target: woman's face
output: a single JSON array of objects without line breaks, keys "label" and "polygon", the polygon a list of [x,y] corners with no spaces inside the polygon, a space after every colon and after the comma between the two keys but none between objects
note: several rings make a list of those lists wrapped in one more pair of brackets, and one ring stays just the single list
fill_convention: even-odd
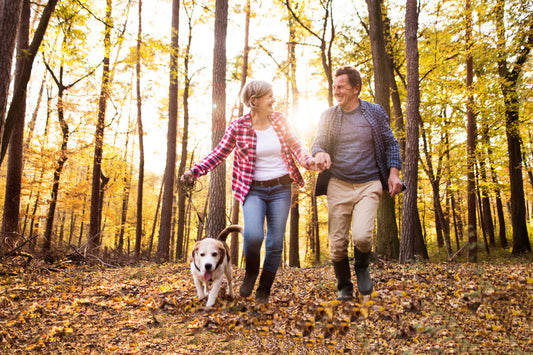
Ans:
[{"label": "woman's face", "polygon": [[253,98],[254,108],[257,112],[268,114],[270,114],[274,112],[274,104],[276,100],[274,96],[272,88],[264,95],[260,97]]}]

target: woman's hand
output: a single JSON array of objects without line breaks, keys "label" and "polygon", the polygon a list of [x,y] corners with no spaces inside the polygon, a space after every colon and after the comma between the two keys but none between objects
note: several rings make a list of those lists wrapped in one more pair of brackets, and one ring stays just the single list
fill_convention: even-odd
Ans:
[{"label": "woman's hand", "polygon": [[328,153],[324,152],[318,152],[315,156],[314,158],[316,162],[318,171],[321,172],[324,170],[329,169],[331,166],[331,159]]},{"label": "woman's hand", "polygon": [[187,185],[192,185],[195,181],[196,179],[192,171],[188,170],[180,177],[180,181]]},{"label": "woman's hand", "polygon": [[318,166],[316,161],[315,158],[311,158],[308,162],[309,171],[310,170],[318,171],[316,170],[318,170]]}]

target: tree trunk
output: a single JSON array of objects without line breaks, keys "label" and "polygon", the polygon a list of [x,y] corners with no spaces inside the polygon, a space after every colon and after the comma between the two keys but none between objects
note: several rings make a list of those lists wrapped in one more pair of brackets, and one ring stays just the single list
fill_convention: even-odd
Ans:
[{"label": "tree trunk", "polygon": [[[127,216],[129,203],[129,199],[131,186],[131,178],[133,171],[132,172],[133,167],[131,167],[129,173],[123,179],[124,184],[123,193],[120,224],[119,238],[118,242],[117,251],[119,255],[123,254],[124,240],[125,231],[127,222]],[[129,254],[129,247],[127,253],[125,254]]]},{"label": "tree trunk", "polygon": [[21,10],[23,6],[23,0],[7,0],[0,2],[0,31],[2,39],[0,42],[0,138],[3,134],[4,126],[4,121],[11,78],[12,63],[15,46],[17,39],[17,30],[19,26],[19,22],[21,17]]},{"label": "tree trunk", "polygon": [[[62,141],[59,156],[54,173],[50,203],[46,223],[46,227],[44,237],[43,251],[45,254],[51,252],[52,232],[59,188],[60,178],[64,165],[68,158],[67,154],[69,135],[69,128],[64,118],[64,110],[63,99],[65,88],[61,83],[62,78],[60,75],[60,80],[56,83],[58,86],[58,118],[62,133]],[[63,68],[59,71],[63,72]]]},{"label": "tree trunk", "polygon": [[[251,13],[251,0],[247,0],[245,7],[245,16],[244,39],[243,58],[241,72],[241,84],[239,92],[240,94],[246,83],[248,75],[249,57],[249,53],[250,49],[249,44],[249,32]],[[230,252],[232,264],[236,266],[239,265],[239,233],[234,231],[231,235]],[[238,224],[239,222],[240,203],[237,199],[233,198],[232,201],[231,224]],[[244,106],[242,102],[239,102],[239,109],[238,116],[242,117],[244,113]]]},{"label": "tree trunk", "polygon": [[419,109],[420,102],[419,83],[419,58],[417,38],[418,23],[417,0],[407,0],[406,5],[405,25],[407,72],[407,95],[406,118],[406,158],[404,172],[404,178],[407,189],[404,195],[403,205],[402,226],[400,245],[399,262],[406,263],[414,258],[415,250],[415,242],[417,230],[416,225],[418,212],[417,207],[418,175],[418,162],[419,156],[418,145],[420,120]]},{"label": "tree trunk", "polygon": [[[20,76],[20,80],[13,90],[12,101],[6,118],[3,132],[1,132],[0,165],[1,165],[7,151],[7,147],[10,139],[11,131],[16,122],[17,118],[20,117],[20,111],[25,103],[24,97],[26,90],[27,84],[30,78],[34,59],[37,53],[47,28],[49,20],[54,10],[58,0],[49,0],[47,4],[44,8],[37,28],[35,31],[34,36],[26,54],[24,57],[24,62]],[[11,1],[4,1],[5,5]],[[0,54],[1,59],[5,54]],[[6,13],[4,7],[4,15]],[[4,40],[2,37],[2,44]],[[1,121],[2,116],[0,116]]]},{"label": "tree trunk", "polygon": [[[10,140],[5,192],[4,199],[4,206],[1,230],[0,247],[0,256],[3,248],[2,245],[7,238],[9,245],[13,245],[19,237],[19,224],[20,204],[23,164],[23,152],[24,124],[26,109],[26,94],[22,98],[24,103],[21,107]],[[22,11],[20,18],[20,25],[18,31],[18,40],[17,56],[15,78],[15,86],[19,82],[23,67],[24,61],[24,51],[28,49],[29,35],[30,5],[29,0],[23,0]],[[3,111],[0,116],[3,119]]]},{"label": "tree trunk", "polygon": [[172,0],[172,18],[171,41],[169,97],[169,118],[167,136],[167,154],[161,215],[161,219],[156,257],[158,263],[168,262],[171,232],[172,213],[173,209],[175,179],[177,125],[178,107],[178,59],[179,43],[178,39],[179,19],[179,0]]},{"label": "tree trunk", "polygon": [[[213,149],[218,145],[224,134],[226,123],[226,83],[225,79],[226,73],[226,48],[227,26],[228,0],[216,0],[214,38],[213,79],[212,102],[213,100],[212,121],[212,147]],[[209,209],[206,232],[208,236],[215,236],[226,226],[226,198],[226,176],[225,161],[212,171],[209,186]]]},{"label": "tree trunk", "polygon": [[[383,107],[390,117],[390,84],[388,55],[385,47],[384,28],[382,10],[383,5],[381,0],[367,0],[369,16],[369,28],[372,51],[372,58],[374,69],[375,95],[375,102]],[[376,240],[379,247],[375,249],[377,253],[392,259],[397,259],[399,250],[398,230],[395,213],[395,201],[389,194],[383,193],[378,211]]]},{"label": "tree trunk", "polygon": [[479,164],[480,168],[481,188],[481,208],[483,219],[482,219],[484,231],[488,236],[489,242],[491,246],[495,246],[495,237],[493,220],[489,195],[489,192],[487,186],[488,182],[487,180],[486,165],[483,159],[480,159]]},{"label": "tree trunk", "polygon": [[501,80],[501,88],[504,100],[505,108],[507,142],[509,158],[509,177],[511,189],[511,219],[513,230],[513,247],[512,254],[516,255],[527,252],[531,252],[531,246],[529,241],[526,221],[525,200],[522,172],[522,160],[519,130],[519,113],[520,103],[517,90],[518,81],[533,45],[533,21],[530,21],[528,33],[520,33],[514,41],[519,44],[520,51],[517,55],[516,61],[509,70],[506,56],[507,50],[505,43],[504,10],[505,0],[498,0],[496,8],[496,22],[498,41],[498,69]]},{"label": "tree trunk", "polygon": [[298,187],[294,183],[292,187],[290,217],[290,222],[289,255],[289,266],[294,267],[300,267],[299,248],[299,235],[298,231],[299,225],[298,191]]},{"label": "tree trunk", "polygon": [[[189,124],[189,93],[190,89],[189,66],[189,55],[192,39],[192,19],[187,11],[188,21],[188,40],[184,56],[184,73],[183,108],[183,125],[181,147],[181,153],[180,164],[178,170],[178,176],[181,176],[185,171],[187,160]],[[184,259],[184,240],[185,224],[186,202],[187,196],[193,192],[191,191],[187,192],[184,188],[178,188],[178,218],[176,244],[176,258],[179,260]]]},{"label": "tree trunk", "polygon": [[383,13],[383,25],[387,54],[387,69],[389,78],[390,90],[392,105],[391,122],[394,122],[394,131],[399,143],[401,153],[402,161],[405,161],[405,130],[404,119],[402,109],[402,105],[399,92],[394,75],[395,61],[393,50],[393,42],[390,30],[390,20],[386,12],[386,8],[382,7]]},{"label": "tree trunk", "polygon": [[[291,15],[306,31],[320,42],[320,54],[321,62],[328,85],[328,93],[327,97],[329,106],[333,106],[333,91],[332,87],[333,83],[332,58],[332,47],[335,40],[335,25],[332,16],[332,6],[333,0],[327,0],[320,2],[324,12],[322,19],[322,27],[318,33],[308,26],[308,21],[304,21],[296,14],[289,1],[285,0],[285,4]],[[329,39],[326,35],[329,29]]]},{"label": "tree trunk", "polygon": [[466,0],[466,35],[465,35],[467,54],[466,63],[466,84],[468,92],[467,105],[467,193],[468,199],[467,203],[468,207],[468,242],[469,246],[467,249],[468,260],[471,262],[477,262],[477,238],[476,215],[475,175],[474,174],[476,155],[476,124],[474,110],[473,85],[473,59],[471,51],[472,41],[471,25],[472,17],[472,12],[470,4],[470,0]]},{"label": "tree trunk", "polygon": [[[493,167],[491,159],[489,159],[491,172],[492,181],[495,187],[494,190],[496,197],[496,207],[498,219],[499,228],[499,232],[500,246],[504,249],[508,247],[508,244],[506,236],[506,225],[501,196],[501,190],[500,185],[498,181],[497,175],[494,167]],[[492,154],[489,150],[489,158],[490,158]]]},{"label": "tree trunk", "polygon": [[149,260],[151,259],[153,243],[155,233],[158,220],[159,212],[161,204],[164,186],[165,184],[165,174],[162,179],[160,189],[159,191],[157,204],[155,212],[152,226],[152,230],[150,235],[149,244],[147,255],[147,257]]},{"label": "tree trunk", "polygon": [[[452,253],[450,241],[450,229],[448,221],[445,217],[441,202],[440,186],[442,166],[442,156],[439,156],[437,167],[436,169],[434,168],[432,158],[434,154],[430,150],[425,129],[422,124],[421,126],[425,159],[426,163],[425,170],[431,185],[433,194],[433,202],[435,217],[435,221],[437,237],[437,243],[439,248],[445,245],[446,249],[447,257],[451,257]],[[446,139],[440,139],[446,141]]]},{"label": "tree trunk", "polygon": [[[299,187],[293,183],[291,191],[290,225],[289,250],[289,266],[300,267],[299,248],[299,224],[300,220],[299,205]],[[289,73],[287,82],[292,95],[286,97],[292,97],[292,117],[294,118],[299,106],[299,96],[296,77],[296,57],[295,48],[296,44],[294,19],[289,16],[289,34],[288,53]]]},{"label": "tree trunk", "polygon": [[112,20],[112,0],[106,0],[106,13],[104,33],[104,54],[103,69],[99,99],[98,114],[98,118],[95,135],[95,145],[93,163],[92,188],[91,193],[90,220],[88,248],[90,252],[94,252],[101,246],[100,223],[101,216],[100,214],[102,203],[100,200],[102,193],[101,189],[102,169],[103,146],[105,122],[106,106],[109,95],[110,77],[110,63]]},{"label": "tree trunk", "polygon": [[144,134],[142,116],[142,97],[140,84],[141,74],[141,56],[142,34],[142,0],[139,0],[138,7],[138,32],[136,48],[136,89],[137,111],[137,126],[139,142],[139,161],[138,182],[137,191],[136,214],[136,235],[134,251],[134,256],[137,261],[140,257],[142,239],[143,233],[143,209],[144,175],[144,166],[145,162],[144,151]]}]

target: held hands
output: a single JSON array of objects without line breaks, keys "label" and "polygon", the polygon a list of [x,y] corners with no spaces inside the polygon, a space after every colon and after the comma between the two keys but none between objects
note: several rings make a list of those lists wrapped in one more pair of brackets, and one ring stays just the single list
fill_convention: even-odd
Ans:
[{"label": "held hands", "polygon": [[318,169],[317,164],[315,158],[311,158],[308,162],[308,170],[312,170],[317,171]]},{"label": "held hands", "polygon": [[331,167],[331,159],[328,153],[324,152],[319,152],[315,155],[314,159],[316,163],[317,171],[321,172]]}]

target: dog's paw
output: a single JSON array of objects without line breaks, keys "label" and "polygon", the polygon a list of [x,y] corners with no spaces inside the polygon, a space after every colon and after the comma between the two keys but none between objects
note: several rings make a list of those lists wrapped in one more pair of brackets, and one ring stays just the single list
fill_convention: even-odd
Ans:
[{"label": "dog's paw", "polygon": [[205,299],[208,295],[207,293],[203,294],[198,294],[198,299],[201,300]]}]

